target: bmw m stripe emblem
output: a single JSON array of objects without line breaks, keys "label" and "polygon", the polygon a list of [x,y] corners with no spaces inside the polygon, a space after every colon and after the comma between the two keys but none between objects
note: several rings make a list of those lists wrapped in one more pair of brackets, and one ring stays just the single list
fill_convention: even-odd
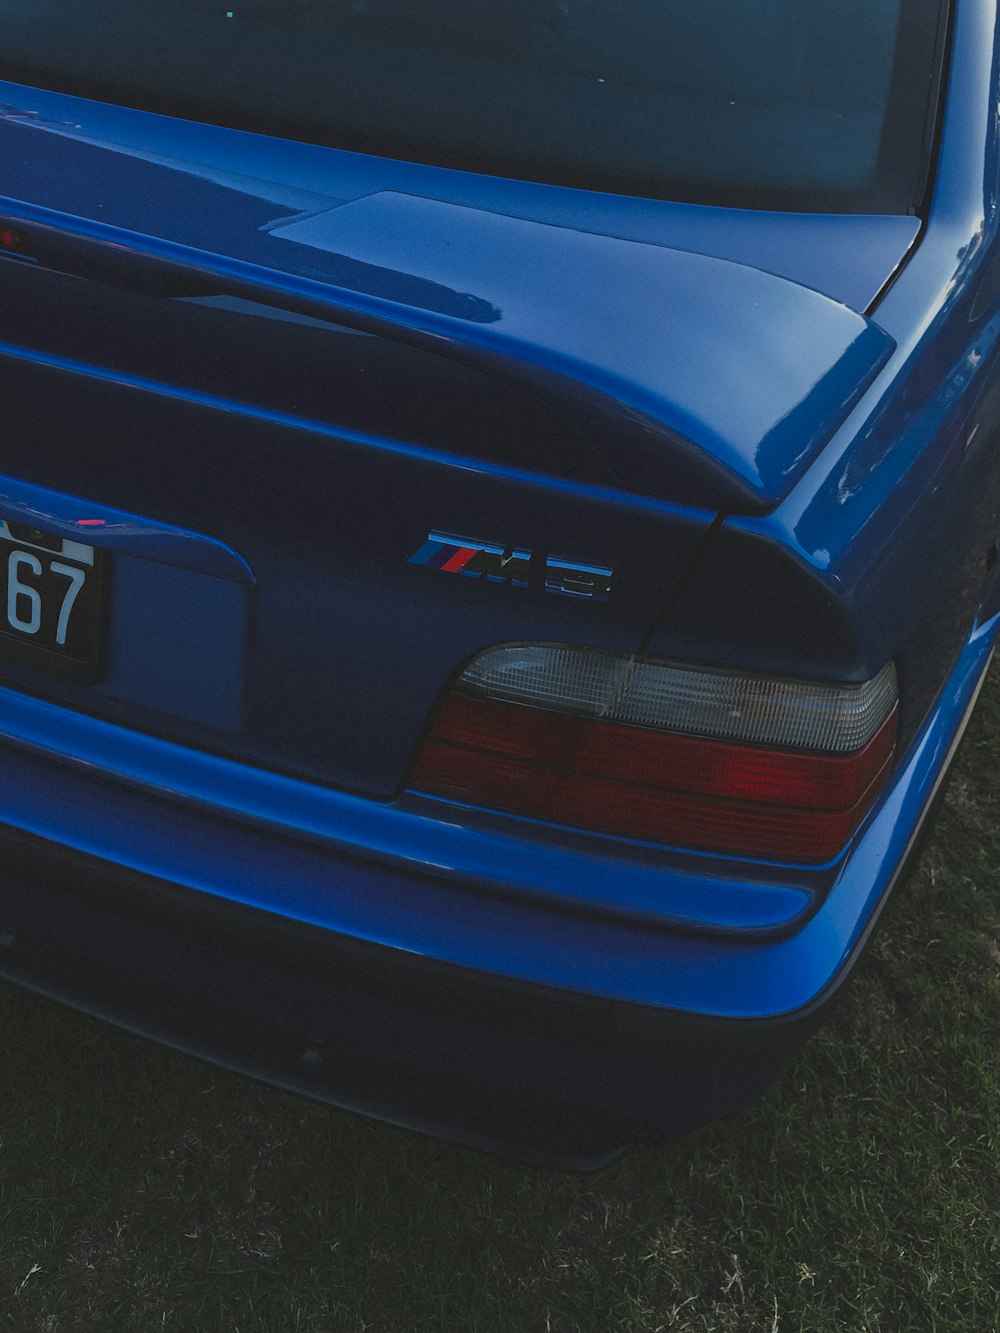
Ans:
[{"label": "bmw m stripe emblem", "polygon": [[445,573],[455,573],[471,578],[485,578],[488,582],[509,583],[518,587],[527,587],[532,552],[444,533],[431,532],[423,546],[410,557],[410,563],[420,564]]},{"label": "bmw m stripe emblem", "polygon": [[[529,588],[533,551],[442,532],[431,531],[422,546],[409,557],[409,562],[435,571],[521,588]],[[549,555],[545,557],[543,586],[547,593],[604,602],[610,594],[613,569]]]}]

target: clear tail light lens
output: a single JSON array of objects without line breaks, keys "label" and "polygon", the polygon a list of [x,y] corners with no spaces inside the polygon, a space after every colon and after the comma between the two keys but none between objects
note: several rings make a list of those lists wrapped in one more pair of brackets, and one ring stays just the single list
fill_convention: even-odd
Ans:
[{"label": "clear tail light lens", "polygon": [[491,649],[470,664],[440,708],[411,775],[412,788],[485,807],[613,834],[724,853],[800,862],[827,862],[840,851],[872,806],[887,777],[894,747],[897,689],[892,663],[862,685],[831,685],[687,668],[586,649],[532,645]]}]

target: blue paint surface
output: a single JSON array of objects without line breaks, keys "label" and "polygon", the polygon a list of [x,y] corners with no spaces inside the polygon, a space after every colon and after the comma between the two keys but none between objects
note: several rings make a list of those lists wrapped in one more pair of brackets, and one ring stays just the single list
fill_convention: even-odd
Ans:
[{"label": "blue paint surface", "polygon": [[[0,824],[102,863],[174,888],[377,948],[386,963],[416,958],[489,984],[518,983],[525,1006],[547,1014],[545,988],[651,1025],[665,1043],[693,1021],[705,1060],[748,1033],[766,1065],[772,1034],[820,1007],[852,967],[923,821],[994,646],[1000,525],[1000,258],[995,4],[957,0],[936,172],[920,218],[794,217],[616,197],[387,161],[203,126],[7,85],[0,125],[5,219],[27,237],[27,251],[0,261],[0,514],[79,538],[78,520],[115,560],[108,674],[91,687],[4,667],[0,676]],[[865,681],[892,658],[900,679],[900,737],[891,781],[849,847],[828,866],[775,865],[614,839],[474,809],[407,791],[409,768],[437,702],[470,659],[494,643],[578,644],[701,665],[833,681]],[[441,577],[433,562],[413,563],[431,533],[460,533],[487,546],[614,571],[608,601],[546,596],[542,583]],[[649,1075],[648,1054],[634,1064],[638,1120],[675,1084]],[[58,976],[29,983],[61,994]]]}]

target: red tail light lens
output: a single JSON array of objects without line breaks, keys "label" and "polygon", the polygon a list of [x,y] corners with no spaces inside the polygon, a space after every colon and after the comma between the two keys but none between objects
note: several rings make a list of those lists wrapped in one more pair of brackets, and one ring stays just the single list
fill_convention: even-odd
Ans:
[{"label": "red tail light lens", "polygon": [[493,650],[473,662],[441,707],[411,775],[413,788],[477,805],[609,833],[732,854],[811,862],[828,861],[840,851],[874,802],[888,773],[895,740],[896,684],[892,665],[862,686],[828,686],[686,669],[585,650],[535,647]]}]

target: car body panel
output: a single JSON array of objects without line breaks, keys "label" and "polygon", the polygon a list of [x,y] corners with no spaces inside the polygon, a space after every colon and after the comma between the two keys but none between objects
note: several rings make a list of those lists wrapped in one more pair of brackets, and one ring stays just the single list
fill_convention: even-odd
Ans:
[{"label": "car body panel", "polygon": [[[742,885],[735,878],[704,879],[705,859],[687,870],[662,849],[565,831],[541,839],[508,820],[491,825],[458,808],[409,796],[389,805],[206,754],[86,716],[70,715],[57,705],[3,689],[1,733],[6,743],[40,754],[58,752],[71,771],[106,774],[108,779],[207,810],[217,802],[242,823],[262,825],[355,859],[420,874],[430,870],[437,877],[506,897],[515,892],[529,899],[558,900],[655,922],[728,929],[772,930],[787,926],[803,914],[826,881],[821,871],[786,871],[784,883]],[[92,812],[79,802],[75,834],[63,833],[79,851],[116,859],[116,830],[94,828]],[[43,817],[48,801],[19,794],[12,778],[8,820],[17,806],[26,831],[51,838],[59,802]],[[167,871],[138,860],[131,868],[164,877]]]},{"label": "car body panel", "polygon": [[[325,208],[380,192],[391,191],[679,250],[689,250],[761,269],[813,289],[861,313],[869,307],[913,246],[921,228],[918,217],[758,212],[644,199],[490,176],[282,140],[143,112],[11,83],[1,83],[0,118],[5,181],[1,193],[101,221],[108,207],[108,156],[114,153],[119,225],[191,245],[202,243],[206,220],[232,208],[234,191],[243,196],[244,219],[260,222]],[[156,206],[166,189],[188,207],[164,211]],[[83,159],[89,168],[83,181],[74,167]]]},{"label": "car body panel", "polygon": [[[90,743],[114,744],[106,728],[79,724],[81,757],[53,762],[51,746],[39,747],[46,720],[39,707],[21,708],[23,730],[10,729],[3,754],[2,823],[109,863],[355,938],[480,971],[606,999],[627,1000],[705,1018],[752,1021],[796,1019],[834,986],[880,905],[919,827],[988,665],[998,624],[995,619],[976,629],[946,685],[940,706],[911,746],[891,787],[813,907],[782,924],[748,912],[742,921],[708,920],[712,905],[754,900],[755,884],[749,876],[714,887],[704,876],[705,918],[693,918],[698,882],[659,866],[660,897],[687,892],[688,911],[651,927],[652,904],[637,913],[607,896],[599,913],[576,891],[577,860],[564,856],[562,878],[555,879],[555,857],[517,844],[531,836],[521,820],[507,819],[506,836],[481,825],[477,812],[448,802],[403,803],[403,819],[393,820],[359,812],[359,800],[331,795],[300,818],[300,830],[282,820],[279,833],[234,799],[220,813],[193,789],[191,771],[170,770],[169,757],[153,754],[160,777],[124,783],[105,757],[96,783]],[[494,860],[475,883],[464,873],[466,861],[475,864],[477,836],[490,839]],[[594,850],[594,872],[628,877],[628,861],[600,863]],[[109,779],[116,794],[114,824],[102,818]],[[500,867],[523,855],[521,874]]]},{"label": "car body panel", "polygon": [[[997,208],[1000,147],[990,105],[997,71],[982,54],[994,48],[996,15],[992,5],[958,5],[953,32],[951,90],[941,125],[937,186],[919,249],[878,305],[877,318],[896,341],[896,350],[854,411],[782,504],[766,517],[731,516],[718,532],[713,547],[649,645],[649,651],[732,665],[733,629],[747,646],[743,662],[862,679],[893,653],[902,675],[903,739],[920,723],[965,640],[987,586],[1000,519],[996,461],[1000,386],[996,352],[1000,323]],[[836,605],[837,615],[822,621],[818,608]]]},{"label": "car body panel", "polygon": [[[0,198],[5,223],[22,226],[26,253],[44,267],[118,286],[156,289],[157,284],[260,301],[283,311],[322,317],[472,365],[532,393],[592,437],[594,449],[627,488],[689,505],[765,509],[786,493],[890,355],[892,342],[874,323],[810,289],[732,262],[387,192],[362,200],[247,235],[232,227],[235,258]],[[722,376],[740,388],[738,399],[717,392]]]},{"label": "car body panel", "polygon": [[[32,923],[30,876],[0,906],[0,973],[276,1082],[393,1120],[546,1160],[559,1159],[558,1111],[532,1148],[528,1105],[490,1119],[471,1108],[513,1089],[551,1099],[564,1075],[568,1101],[611,1119],[567,1160],[596,1163],[627,1142],[679,1132],[759,1090],[794,1034],[823,1010],[852,968],[929,815],[992,653],[998,627],[1000,364],[997,11],[993,0],[956,0],[933,191],[922,219],[796,218],[618,198],[338,153],[7,86],[0,145],[15,145],[1,186],[16,228],[48,250],[45,270],[23,256],[0,266],[8,291],[44,293],[1,349],[6,401],[0,492],[18,513],[48,514],[52,529],[113,510],[129,541],[148,531],[231,566],[219,580],[246,598],[240,714],[192,709],[4,670],[0,690],[0,824],[91,866],[126,876],[119,900],[73,945],[59,925],[59,885]],[[407,790],[407,773],[435,704],[472,656],[495,643],[579,644],[668,660],[821,681],[864,681],[893,659],[900,679],[900,734],[892,776],[847,848],[826,866],[778,864],[617,839],[481,810]],[[232,1034],[192,1035],[195,1019],[173,1021],[166,976],[190,1010],[210,987],[202,962],[179,969],[189,903],[246,910],[262,940],[282,923],[317,932],[308,1013],[280,1059]],[[344,948],[370,948],[373,969],[458,969],[463,980],[443,1026],[471,1021],[480,998],[512,985],[520,1015],[560,1016],[562,1038],[524,1059],[502,1020],[488,1039],[415,1022],[381,1060],[380,1042],[398,1020],[336,989],[324,1000],[324,942],[333,971]],[[548,596],[536,572],[529,587],[450,577],[410,561],[433,531],[532,550],[614,568],[609,602]],[[674,437],[718,422],[727,358],[755,373],[754,330],[801,341],[807,384],[764,390],[772,428],[806,403],[770,469],[759,458],[762,431],[702,430],[692,471]],[[614,319],[639,311],[618,349],[601,346],[609,312],[569,292],[575,326],[553,331],[543,318],[558,283],[494,275],[482,254],[523,252],[554,271],[561,243],[568,276],[614,301],[612,266],[625,272]],[[234,1024],[292,1009],[287,961],[268,966],[266,944],[253,953],[265,982],[256,1011],[243,981],[215,996]],[[353,1052],[342,1074],[302,1075],[302,1061],[324,1049]],[[663,311],[674,362],[664,370],[641,352]],[[329,400],[309,370],[335,347],[341,386]],[[438,1119],[413,1085],[427,1070],[459,1081],[438,1094]],[[379,1069],[403,1062],[410,1075],[379,1099]],[[716,303],[740,293],[729,324],[697,299],[694,283]],[[94,320],[53,321],[55,309],[80,310],[99,291]],[[669,437],[674,449],[665,468],[641,445]],[[162,362],[144,327],[163,309]],[[685,327],[701,352],[681,375]],[[515,451],[524,438],[544,443],[529,459]],[[808,347],[814,320],[832,342]],[[394,373],[406,391],[385,403]],[[220,949],[240,932],[220,924]]]},{"label": "car body panel", "polygon": [[[691,503],[768,507],[785,492],[891,353],[892,343],[876,325],[807,289],[725,261],[390,192],[383,192],[270,230],[273,238],[317,252],[375,267],[382,282],[423,283],[480,302],[471,318],[484,324],[462,336],[514,357],[519,369],[547,387],[551,372],[571,382],[565,395],[571,404],[578,394],[591,417],[601,412],[605,395],[637,422],[642,437],[618,421],[608,422],[614,457],[609,464],[628,488]],[[428,310],[427,298],[413,294],[408,301]],[[561,311],[557,328],[548,317],[553,308]],[[730,392],[717,393],[724,379]]]},{"label": "car body panel", "polygon": [[[4,265],[1,361],[7,410],[5,466],[71,500],[107,502],[133,515],[175,519],[239,552],[253,570],[255,615],[242,642],[222,647],[230,679],[245,648],[244,704],[227,712],[173,702],[154,669],[127,687],[114,677],[87,693],[66,685],[47,687],[52,698],[193,743],[381,797],[395,792],[432,706],[450,677],[490,642],[543,639],[635,651],[672,597],[727,496],[757,507],[790,484],[890,353],[890,342],[870,320],[800,285],[731,262],[388,193],[281,226],[247,226],[243,194],[234,191],[237,212],[217,210],[222,232],[240,259],[120,229],[110,205],[101,223],[9,202],[4,216],[24,230],[26,249]],[[413,567],[409,559],[435,529],[614,570],[615,595],[605,606],[550,597],[542,587],[489,589]],[[377,245],[372,208],[390,231],[424,222],[404,273],[371,256],[329,251],[329,228],[354,208],[363,245]],[[737,374],[757,405],[751,418],[715,389],[721,374]],[[680,337],[652,349],[663,306],[676,308]],[[502,253],[535,256],[529,274],[488,283],[490,272],[517,274]],[[456,277],[431,268],[415,272],[420,255],[446,251]],[[545,311],[580,288],[574,318],[547,321]],[[562,257],[572,281],[538,282]],[[314,235],[321,226],[328,248],[290,238]],[[477,425],[491,400],[492,438]],[[477,240],[460,255],[455,240],[465,230]],[[538,441],[512,458],[509,439]],[[723,316],[737,298],[747,320]],[[15,671],[11,683],[45,689]],[[778,357],[784,373],[766,378]]]}]

